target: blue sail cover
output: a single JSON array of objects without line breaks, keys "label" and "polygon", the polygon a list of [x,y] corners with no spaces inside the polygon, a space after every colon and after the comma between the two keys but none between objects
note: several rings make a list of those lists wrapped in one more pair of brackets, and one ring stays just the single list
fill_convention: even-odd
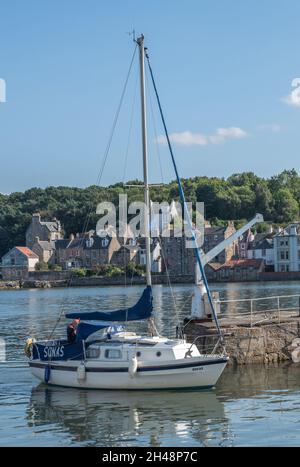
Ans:
[{"label": "blue sail cover", "polygon": [[142,295],[138,302],[133,306],[127,309],[122,309],[109,312],[77,312],[67,313],[66,316],[67,318],[76,319],[78,318],[86,320],[113,321],[126,321],[141,320],[146,319],[150,317],[153,309],[153,301],[152,290],[151,286],[147,286],[144,290]]},{"label": "blue sail cover", "polygon": [[79,341],[85,340],[92,334],[100,330],[111,326],[112,323],[94,322],[85,322],[81,321],[78,326],[77,328],[76,335],[76,342],[81,342]]}]

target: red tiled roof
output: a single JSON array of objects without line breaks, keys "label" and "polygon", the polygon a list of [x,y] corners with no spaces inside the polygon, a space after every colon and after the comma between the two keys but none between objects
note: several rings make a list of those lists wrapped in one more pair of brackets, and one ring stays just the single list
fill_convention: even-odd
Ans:
[{"label": "red tiled roof", "polygon": [[211,269],[217,270],[223,268],[245,267],[249,267],[260,268],[263,261],[263,259],[238,259],[236,260],[230,260],[223,264],[217,263],[210,263],[209,266],[213,268]]},{"label": "red tiled roof", "polygon": [[33,252],[33,251],[26,247],[16,247],[17,251],[18,250],[22,253],[29,258],[33,258],[35,259],[39,257]]}]

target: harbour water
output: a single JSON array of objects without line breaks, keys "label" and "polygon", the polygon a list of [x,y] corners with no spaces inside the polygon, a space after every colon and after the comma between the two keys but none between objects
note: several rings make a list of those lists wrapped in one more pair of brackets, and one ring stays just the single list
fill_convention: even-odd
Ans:
[{"label": "harbour water", "polygon": [[[287,363],[276,366],[262,366],[252,365],[226,369],[215,389],[208,391],[150,391],[139,392],[82,390],[45,386],[31,376],[23,353],[24,341],[29,336],[47,337],[53,328],[60,314],[74,310],[110,310],[125,304],[124,294],[129,302],[133,304],[140,294],[142,287],[109,287],[105,288],[84,288],[0,291],[0,338],[6,341],[6,362],[0,363],[0,446],[266,446],[300,446],[300,364]],[[159,329],[164,335],[173,336],[177,322],[189,314],[191,287],[187,285],[177,285],[171,290],[165,286],[154,286],[155,319]],[[300,286],[298,282],[273,283],[217,284],[211,288],[220,291],[220,299],[231,299],[277,295],[298,294]],[[61,319],[54,334],[61,337],[65,335],[66,319]]]}]

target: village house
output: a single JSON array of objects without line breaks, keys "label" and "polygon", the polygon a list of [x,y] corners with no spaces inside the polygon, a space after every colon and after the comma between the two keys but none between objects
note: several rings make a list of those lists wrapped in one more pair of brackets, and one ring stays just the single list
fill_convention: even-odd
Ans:
[{"label": "village house", "polygon": [[[180,237],[174,235],[174,227],[170,225],[170,237],[161,237],[162,259],[162,271],[168,271],[170,275],[194,275],[196,258],[194,248],[187,248],[187,239],[184,234]],[[212,227],[209,225],[205,225],[204,232],[204,241],[202,247],[205,253],[206,253],[212,249],[235,232],[234,224],[230,221],[226,227]],[[213,259],[214,262],[223,263],[233,258],[236,253],[236,241],[234,244],[226,247],[217,257]]]},{"label": "village house", "polygon": [[53,241],[42,241],[37,237],[36,237],[31,249],[34,253],[38,255],[39,259],[39,262],[52,263],[55,261],[55,242]]},{"label": "village house", "polygon": [[248,256],[248,250],[250,245],[254,240],[254,235],[250,228],[240,237],[239,238],[237,244],[237,257],[240,259],[246,259]]},{"label": "village house", "polygon": [[26,231],[26,246],[31,249],[36,242],[36,238],[38,237],[40,241],[54,242],[55,241],[63,238],[63,233],[60,221],[55,218],[51,221],[41,221],[41,217],[40,213],[36,213],[32,215],[32,219],[30,224]]},{"label": "village house", "polygon": [[26,247],[20,247],[18,246],[13,248],[7,253],[2,257],[2,261],[1,272],[3,280],[15,280],[26,279],[28,275],[28,272],[35,271],[35,266],[39,261],[39,257],[33,251]]},{"label": "village house", "polygon": [[283,229],[280,229],[278,233],[274,237],[274,266],[275,272],[287,272],[300,271],[300,222],[292,223]]},{"label": "village house", "polygon": [[[212,250],[216,246],[221,242],[233,234],[236,230],[234,226],[234,223],[230,221],[227,226],[215,227],[205,227],[204,236],[204,240],[203,249],[205,253]],[[220,263],[224,263],[237,255],[237,240],[234,243],[226,247],[218,256],[214,258],[214,261]]]},{"label": "village house", "polygon": [[270,272],[274,271],[274,242],[273,238],[275,234],[272,232],[267,233],[259,233],[255,235],[253,240],[249,244],[247,254],[248,259],[263,259],[265,264],[265,271]]},{"label": "village house", "polygon": [[63,239],[55,242],[56,252],[55,250],[56,259],[56,263],[62,266],[63,269],[82,268],[95,269],[98,265],[105,264],[110,264],[114,253],[120,249],[120,245],[116,237],[112,237],[108,235],[105,237],[99,237],[91,233],[81,236],[78,233],[75,238],[72,234],[69,240]]}]

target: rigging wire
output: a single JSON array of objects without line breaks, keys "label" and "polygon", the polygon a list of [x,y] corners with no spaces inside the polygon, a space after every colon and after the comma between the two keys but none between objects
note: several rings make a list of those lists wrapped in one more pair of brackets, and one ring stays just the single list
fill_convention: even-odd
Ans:
[{"label": "rigging wire", "polygon": [[[117,124],[120,112],[122,106],[128,83],[135,57],[137,48],[137,44],[136,44],[133,52],[129,67],[123,87],[122,91],[117,108],[110,133],[108,141],[103,157],[102,162],[96,181],[96,185],[99,186],[100,182],[101,182],[107,159]],[[83,236],[86,231],[90,221],[91,215],[94,208],[91,206],[86,216],[83,226],[81,238],[79,245],[81,247],[84,240]],[[49,339],[51,339],[61,319],[64,312],[64,304],[49,336]],[[74,273],[72,273],[68,282],[67,287],[70,287],[74,277]]]},{"label": "rigging wire", "polygon": [[[180,197],[184,207],[184,210],[187,211],[187,207],[184,193],[178,171],[173,151],[168,132],[164,116],[162,109],[160,100],[153,74],[152,68],[150,62],[148,53],[146,51],[146,56],[154,90],[156,97],[158,106],[162,121],[167,142],[173,165],[179,189]],[[191,220],[188,214],[187,218],[189,225],[191,236],[195,246],[196,257],[207,294],[209,302],[220,339],[223,341],[223,337],[220,326],[218,320],[215,308],[213,303],[211,294],[204,269],[201,259],[200,252],[197,242],[196,236],[194,232]]]}]

